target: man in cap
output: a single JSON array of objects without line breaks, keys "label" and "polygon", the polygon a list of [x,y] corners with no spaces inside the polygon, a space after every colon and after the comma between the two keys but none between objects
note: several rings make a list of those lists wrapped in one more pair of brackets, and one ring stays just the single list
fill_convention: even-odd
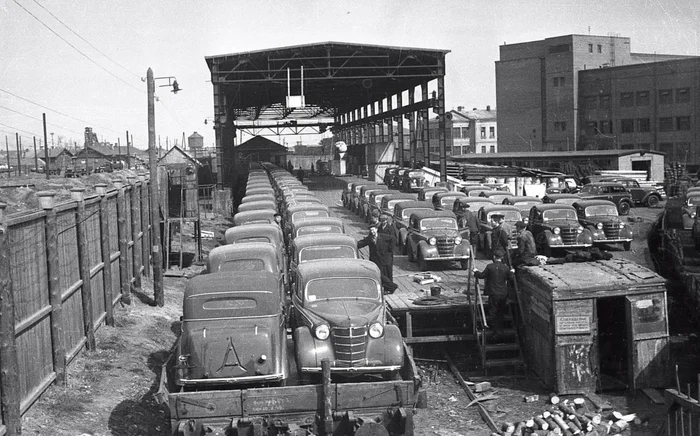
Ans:
[{"label": "man in cap", "polygon": [[489,314],[489,323],[492,328],[492,335],[490,341],[498,342],[504,339],[503,334],[503,322],[508,310],[507,305],[507,301],[509,293],[509,287],[514,281],[514,277],[513,270],[503,263],[504,252],[500,247],[493,250],[493,262],[485,267],[483,273],[476,268],[473,269],[475,278],[480,279],[485,279],[484,295],[488,296]]},{"label": "man in cap", "polygon": [[390,224],[390,218],[388,214],[382,213],[379,217],[378,232],[390,235],[393,240],[394,234],[393,229]]},{"label": "man in cap", "polygon": [[496,213],[491,215],[493,226],[491,234],[491,249],[493,253],[499,246],[504,254],[506,261],[509,263],[508,251],[510,247],[509,241],[512,229],[505,221],[505,215]]},{"label": "man in cap", "polygon": [[378,266],[381,273],[382,285],[386,293],[393,293],[398,287],[393,281],[393,260],[394,240],[393,233],[389,234],[383,232],[379,232],[380,223],[374,219],[369,226],[369,235],[357,242],[358,249],[365,247],[369,247],[369,260],[373,262]]},{"label": "man in cap", "polygon": [[479,231],[479,224],[476,216],[470,209],[469,203],[461,203],[460,207],[459,228],[462,229],[467,228],[469,231],[469,239],[470,243],[473,247],[477,246]]},{"label": "man in cap", "polygon": [[513,267],[524,264],[527,265],[536,265],[539,263],[536,259],[537,254],[535,242],[534,238],[531,232],[527,230],[527,226],[522,220],[515,223],[518,247],[513,260]]}]

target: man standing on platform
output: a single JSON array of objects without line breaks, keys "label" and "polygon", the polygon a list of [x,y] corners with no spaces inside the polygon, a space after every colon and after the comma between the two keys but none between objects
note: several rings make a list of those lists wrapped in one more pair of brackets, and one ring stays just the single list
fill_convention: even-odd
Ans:
[{"label": "man standing on platform", "polygon": [[512,228],[505,221],[505,216],[501,214],[493,214],[491,218],[494,225],[491,235],[491,249],[493,254],[499,247],[503,251],[505,258],[509,260],[508,252],[510,243],[509,242]]},{"label": "man standing on platform", "polygon": [[398,287],[393,281],[393,259],[394,239],[393,234],[386,233],[388,229],[384,232],[379,232],[380,223],[374,220],[369,226],[369,235],[357,242],[358,249],[365,247],[369,247],[369,260],[375,263],[379,268],[381,275],[382,285],[385,293],[393,293]]},{"label": "man standing on platform", "polygon": [[503,340],[503,325],[505,316],[508,312],[507,301],[509,293],[509,286],[513,283],[515,279],[513,270],[503,263],[504,251],[500,248],[495,248],[493,254],[493,262],[485,267],[483,273],[476,268],[473,269],[475,278],[480,279],[485,279],[485,286],[484,294],[488,296],[489,314],[489,322],[492,328],[492,335],[489,339],[494,342],[498,342]]},{"label": "man standing on platform", "polygon": [[518,247],[513,260],[513,267],[520,265],[538,265],[539,263],[536,259],[537,254],[535,242],[534,238],[531,232],[527,230],[527,226],[523,221],[518,221],[516,224],[517,239]]}]

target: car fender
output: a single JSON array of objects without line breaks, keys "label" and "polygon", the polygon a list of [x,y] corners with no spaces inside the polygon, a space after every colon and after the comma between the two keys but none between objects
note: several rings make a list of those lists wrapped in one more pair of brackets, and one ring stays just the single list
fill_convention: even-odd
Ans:
[{"label": "car fender", "polygon": [[468,237],[467,239],[463,238],[462,242],[459,244],[455,246],[454,253],[455,256],[470,256],[472,250],[471,245],[468,241]]},{"label": "car fender", "polygon": [[309,367],[320,367],[323,359],[328,358],[331,362],[334,361],[334,354],[330,339],[323,341],[314,338],[308,326],[301,326],[294,330],[293,336],[295,347],[295,357],[298,368]]},{"label": "car fender", "polygon": [[625,227],[620,230],[620,238],[629,239],[633,239],[633,231],[631,227],[627,225],[625,225]]},{"label": "car fender", "polygon": [[588,229],[584,229],[582,233],[577,237],[577,242],[580,244],[592,244],[593,242],[593,237],[591,231]]},{"label": "car fender", "polygon": [[590,225],[585,228],[591,233],[591,234],[594,240],[605,240],[606,238],[604,230],[600,230],[595,227],[595,226]]},{"label": "car fender", "polygon": [[550,230],[546,230],[542,233],[544,233],[544,239],[546,244],[550,246],[562,245],[564,243],[563,242],[560,235],[556,235]]},{"label": "car fender", "polygon": [[399,240],[402,245],[405,245],[407,241],[407,238],[408,232],[407,228],[401,228],[398,232]]},{"label": "car fender", "polygon": [[367,359],[371,361],[379,361],[383,365],[402,365],[403,361],[403,340],[398,326],[392,324],[384,325],[384,334],[378,339],[369,338],[367,345]]},{"label": "car fender", "polygon": [[438,246],[430,245],[426,240],[422,240],[418,242],[417,252],[419,253],[419,257],[422,257],[423,259],[427,259],[439,257],[439,253],[437,247]]}]

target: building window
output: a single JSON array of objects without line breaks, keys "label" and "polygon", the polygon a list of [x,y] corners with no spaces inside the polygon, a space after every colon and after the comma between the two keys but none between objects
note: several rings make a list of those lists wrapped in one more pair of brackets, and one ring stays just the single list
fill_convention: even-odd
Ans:
[{"label": "building window", "polygon": [[599,125],[600,134],[611,134],[613,133],[612,128],[612,121],[601,121]]},{"label": "building window", "polygon": [[673,102],[673,95],[672,90],[668,89],[664,89],[666,90],[659,90],[659,104],[672,104]]},{"label": "building window", "polygon": [[586,97],[585,104],[586,104],[585,108],[590,110],[593,109],[597,109],[597,100],[596,96],[589,96],[591,97]]},{"label": "building window", "polygon": [[676,117],[676,129],[679,130],[690,130],[690,117],[688,116],[684,116],[680,117]]},{"label": "building window", "polygon": [[458,127],[453,127],[452,131],[453,137],[453,138],[458,139],[456,138],[461,138],[460,128]]},{"label": "building window", "polygon": [[597,134],[597,122],[595,121],[588,121],[586,124],[586,135],[588,136],[592,136]]},{"label": "building window", "polygon": [[489,152],[491,153],[495,153],[496,152],[495,149],[495,145],[491,145],[489,148]]},{"label": "building window", "polygon": [[672,131],[674,126],[673,119],[672,117],[662,117],[660,118],[659,119],[659,131],[665,132],[670,131]]},{"label": "building window", "polygon": [[554,77],[553,80],[553,85],[554,87],[558,87],[559,85],[559,77]]},{"label": "building window", "polygon": [[561,76],[563,77],[559,77],[559,86],[561,87],[565,85],[565,77]]},{"label": "building window", "polygon": [[610,107],[610,95],[601,95],[600,98],[600,109],[609,109]]},{"label": "building window", "polygon": [[650,119],[648,118],[640,118],[636,121],[638,122],[638,127],[637,131],[640,132],[650,132]]},{"label": "building window", "polygon": [[482,139],[486,139],[486,129],[485,127],[481,127],[480,130],[480,138]]},{"label": "building window", "polygon": [[674,160],[674,150],[673,143],[660,143],[659,146],[659,151],[666,153],[668,159],[670,160]]},{"label": "building window", "polygon": [[489,137],[490,139],[494,139],[495,137],[495,127],[491,126],[490,128],[489,126]]},{"label": "building window", "polygon": [[589,53],[593,53],[593,44],[588,44],[589,52]]},{"label": "building window", "polygon": [[650,100],[649,99],[649,91],[638,91],[636,94],[636,105],[639,106],[644,106],[649,105]]},{"label": "building window", "polygon": [[559,122],[554,122],[554,130],[557,131],[566,131],[566,123],[565,121],[561,121]]},{"label": "building window", "polygon": [[597,47],[597,51],[598,53],[602,53],[602,45],[598,44]]},{"label": "building window", "polygon": [[633,94],[632,92],[624,92],[620,94],[620,106],[623,107],[630,107],[634,105],[634,101]]},{"label": "building window", "polygon": [[481,152],[482,154],[486,154],[487,147],[484,145],[482,145],[481,148]]},{"label": "building window", "polygon": [[690,102],[690,88],[680,88],[676,90],[676,102],[679,103],[686,103]]},{"label": "building window", "polygon": [[634,131],[634,120],[632,119],[622,119],[621,122],[620,129],[621,133],[633,133]]}]

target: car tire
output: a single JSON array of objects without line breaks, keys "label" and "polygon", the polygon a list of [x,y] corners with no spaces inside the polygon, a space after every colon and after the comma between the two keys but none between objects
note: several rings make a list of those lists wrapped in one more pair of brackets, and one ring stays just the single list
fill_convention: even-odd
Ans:
[{"label": "car tire", "polygon": [[626,201],[624,201],[619,203],[618,208],[619,215],[624,216],[625,216],[629,215],[631,207],[630,203]]},{"label": "car tire", "polygon": [[418,255],[418,257],[419,269],[422,271],[427,271],[429,270],[427,261],[426,261],[422,255]]},{"label": "car tire", "polygon": [[648,197],[646,204],[647,207],[651,207],[652,208],[657,207],[660,201],[660,199],[659,197],[655,195],[652,195]]},{"label": "car tire", "polygon": [[630,251],[631,247],[631,242],[623,242],[623,247],[625,251]]}]

